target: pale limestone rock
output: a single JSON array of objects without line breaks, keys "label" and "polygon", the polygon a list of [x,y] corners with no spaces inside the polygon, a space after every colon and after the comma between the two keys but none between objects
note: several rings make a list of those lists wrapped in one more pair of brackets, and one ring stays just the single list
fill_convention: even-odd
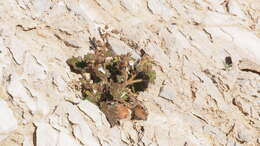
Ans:
[{"label": "pale limestone rock", "polygon": [[22,64],[24,61],[25,54],[27,49],[28,49],[28,45],[27,47],[26,42],[23,41],[19,38],[14,37],[12,40],[10,48],[9,48],[17,64]]},{"label": "pale limestone rock", "polygon": [[[96,2],[101,5],[101,7],[107,10],[111,10],[113,8],[113,4],[110,2],[112,1],[100,0]],[[115,4],[118,2],[114,1]]]},{"label": "pale limestone rock", "polygon": [[[60,16],[63,16],[67,9],[66,8],[65,2],[64,1],[60,1],[58,2],[54,5],[52,5],[51,9],[51,13],[48,15],[52,17],[51,18],[59,17],[60,20]],[[58,27],[62,30],[61,31],[67,32],[68,31],[70,32],[71,30],[67,28],[67,24],[65,29],[63,29],[63,27]],[[53,25],[58,25],[58,26],[62,25],[63,26],[63,23],[59,24],[61,23],[56,23]],[[67,21],[65,22],[66,24],[70,22],[72,21]],[[59,19],[50,19],[56,21]]]},{"label": "pale limestone rock", "polygon": [[53,129],[49,124],[45,123],[36,123],[36,142],[37,146],[57,146],[59,138],[59,132]]},{"label": "pale limestone rock", "polygon": [[30,138],[27,136],[24,137],[23,146],[33,146],[33,144],[31,142]]},{"label": "pale limestone rock", "polygon": [[3,68],[4,67],[0,66],[0,83],[3,79]]},{"label": "pale limestone rock", "polygon": [[16,1],[20,8],[25,9],[27,9],[29,5],[29,0],[16,0]]},{"label": "pale limestone rock", "polygon": [[93,7],[94,3],[87,1],[80,1],[76,2],[72,0],[67,0],[69,1],[64,1],[66,2],[66,6],[73,12],[78,15],[82,16],[84,19],[96,22],[103,23],[106,18],[103,17],[105,16],[100,15],[101,12],[94,8],[96,7]]},{"label": "pale limestone rock", "polygon": [[225,145],[226,143],[226,138],[227,140],[226,134],[221,131],[219,131],[221,130],[217,128],[209,125],[207,125],[203,127],[203,131],[206,133],[207,133],[213,137],[215,137],[218,141],[220,144]]},{"label": "pale limestone rock", "polygon": [[172,140],[169,136],[171,135],[168,134],[170,129],[165,126],[160,125],[162,126],[158,127],[155,127],[155,134],[156,140],[159,146],[160,145],[170,145],[172,144]]},{"label": "pale limestone rock", "polygon": [[41,122],[39,123],[35,123],[37,128],[36,131],[36,141],[38,146],[47,146],[45,145],[52,146],[80,146],[78,142],[74,139],[73,138],[72,136],[68,135],[65,131],[63,132],[59,132],[52,128],[49,124]]},{"label": "pale limestone rock", "polygon": [[238,145],[235,140],[231,139],[228,139],[227,144],[225,145],[230,146],[234,146]]},{"label": "pale limestone rock", "polygon": [[[207,146],[216,145],[259,145],[259,99],[259,74],[245,71],[249,69],[256,71],[256,65],[246,63],[238,64],[242,57],[252,60],[255,64],[259,64],[259,14],[260,6],[258,0],[243,1],[229,0],[217,0],[213,1],[197,0],[193,1],[173,0],[150,0],[146,1],[132,0],[109,1],[105,0],[92,1],[80,0],[1,0],[0,5],[0,52],[0,76],[1,86],[0,95],[6,100],[21,123],[16,130],[20,132],[32,121],[37,120],[50,122],[36,125],[36,144],[45,146],[58,145],[97,145],[101,144],[106,146],[129,145],[149,145],[153,146],[162,145],[168,146],[177,145]],[[112,34],[108,38],[117,54],[131,52],[137,57],[141,48],[155,60],[156,65],[155,69],[158,74],[156,84],[138,97],[143,101],[149,112],[148,121],[121,121],[121,125],[110,128],[104,114],[94,105],[77,97],[75,92],[66,84],[79,77],[69,71],[65,61],[72,56],[81,56],[88,52],[89,43],[87,37],[95,37],[100,40],[98,28],[106,25],[119,31],[118,35]],[[16,141],[16,137],[5,133],[0,135],[0,145],[21,145],[20,140]],[[223,61],[226,56],[232,56],[233,65],[229,70],[223,70]],[[163,98],[158,97],[162,81],[168,81],[169,90],[164,91],[165,94]],[[128,43],[132,41],[138,44],[137,50],[133,50]],[[33,140],[25,138],[23,145],[33,145]],[[23,134],[31,138],[35,135],[33,131]],[[6,90],[13,98],[5,95]],[[44,116],[38,117],[36,113],[40,113]],[[137,125],[143,128],[138,129]],[[204,70],[209,70],[208,74]],[[106,30],[110,33],[110,29]]]},{"label": "pale limestone rock", "polygon": [[1,118],[0,123],[0,141],[8,136],[8,133],[12,131],[17,129],[18,127],[17,121],[15,117],[14,116],[13,112],[9,107],[7,103],[3,100],[0,100],[0,120]]},{"label": "pale limestone rock", "polygon": [[231,0],[229,1],[228,2],[228,7],[229,13],[236,15],[242,18],[245,18],[244,12],[242,11],[238,2],[239,1]]},{"label": "pale limestone rock", "polygon": [[58,74],[59,73],[54,72],[52,76],[53,80],[53,82],[57,87],[60,92],[62,92],[66,89],[67,85],[65,84],[67,84],[63,78],[63,77]]},{"label": "pale limestone rock", "polygon": [[64,101],[63,105],[65,109],[65,111],[69,114],[68,118],[71,123],[73,124],[72,129],[73,127],[73,133],[77,139],[78,139],[84,144],[91,146],[95,146],[99,145],[98,142],[98,140],[94,136],[92,131],[88,125],[87,124],[83,117],[80,113],[76,106],[72,105],[71,103],[65,102]]},{"label": "pale limestone rock", "polygon": [[18,103],[18,104],[22,104],[25,103],[25,104],[29,109],[31,111],[34,113],[36,110],[36,105],[34,99],[29,95],[28,94],[26,89],[22,83],[21,82],[21,78],[16,75],[12,75],[10,78],[10,82],[7,88],[8,93],[13,97],[14,101]]},{"label": "pale limestone rock", "polygon": [[123,42],[119,40],[112,38],[110,38],[109,41],[112,47],[113,51],[115,51],[115,53],[120,55],[121,54],[131,53],[133,58],[137,59],[140,58],[138,54],[133,50]]},{"label": "pale limestone rock", "polygon": [[[210,1],[209,4],[210,2],[210,7],[215,9],[219,12],[221,13],[225,13],[225,7],[224,9],[222,2],[223,4],[223,0],[218,0],[214,1]],[[207,3],[206,1],[205,3]]]},{"label": "pale limestone rock", "polygon": [[37,109],[38,112],[45,116],[50,112],[50,108],[49,107],[48,102],[41,97],[38,97],[36,101]]},{"label": "pale limestone rock", "polygon": [[251,7],[254,9],[259,11],[260,9],[260,1],[255,1],[251,3],[250,6]]},{"label": "pale limestone rock", "polygon": [[[248,52],[248,56],[252,56],[253,61],[254,60],[257,60],[257,62],[260,62],[260,48],[259,50],[260,42],[260,38],[258,37],[254,34],[248,31],[243,29],[239,29],[235,27],[234,27],[227,29],[228,28],[223,28],[224,30],[230,34],[233,38],[233,42],[240,48],[247,52]],[[249,42],[251,43],[248,43]]]},{"label": "pale limestone rock", "polygon": [[170,17],[174,15],[172,10],[170,10],[170,8],[166,6],[166,2],[163,0],[164,1],[154,0],[148,0],[148,6],[150,10],[151,10],[153,14],[157,15],[161,15],[163,18],[167,20],[171,18]]},{"label": "pale limestone rock", "polygon": [[48,70],[36,59],[38,58],[31,56],[33,55],[27,54],[25,58],[24,65],[24,74],[28,76],[33,79],[38,80],[44,80],[46,78],[46,74],[44,73]]},{"label": "pale limestone rock", "polygon": [[48,103],[44,98],[44,97],[41,92],[39,92],[37,88],[35,90],[35,87],[27,86],[25,86],[25,87],[28,92],[26,93],[29,93],[34,99],[35,97],[34,103],[35,101],[35,112],[39,113],[45,116],[46,115],[50,112],[50,108]]},{"label": "pale limestone rock", "polygon": [[260,73],[260,65],[248,59],[241,59],[239,62],[238,66],[240,70],[251,71],[251,72]]},{"label": "pale limestone rock", "polygon": [[4,49],[3,39],[4,38],[0,37],[0,55],[2,53]]},{"label": "pale limestone rock", "polygon": [[175,97],[176,99],[176,93],[175,95],[173,87],[169,84],[165,84],[167,85],[163,85],[160,90],[159,96],[169,100],[174,100]]},{"label": "pale limestone rock", "polygon": [[37,0],[33,1],[33,3],[34,13],[32,13],[33,17],[39,17],[49,10],[50,9],[52,5],[52,1],[50,0]]},{"label": "pale limestone rock", "polygon": [[78,140],[79,138],[79,142],[80,140],[84,145],[91,146],[99,146],[99,142],[98,141],[94,136],[92,133],[92,131],[88,125],[86,124],[82,124],[78,125],[74,125],[73,128],[73,133]]},{"label": "pale limestone rock", "polygon": [[108,127],[110,126],[104,114],[105,113],[102,113],[98,107],[92,103],[88,101],[82,101],[78,106],[80,110],[81,110],[95,122],[96,126],[101,128],[101,127],[105,126]]},{"label": "pale limestone rock", "polygon": [[[128,144],[127,144],[120,139],[121,137],[121,130],[120,132],[119,127],[114,127],[110,129],[106,129],[105,131],[99,131],[103,133],[100,134],[100,141],[102,145],[104,145],[108,146],[113,145],[128,146]],[[119,138],[120,140],[120,141],[118,140]]]},{"label": "pale limestone rock", "polygon": [[64,110],[67,114],[68,112],[68,117],[69,121],[73,123],[74,124],[83,124],[85,121],[83,117],[77,108],[77,106],[75,106],[72,104],[68,102],[64,102],[62,106],[64,107]]},{"label": "pale limestone rock", "polygon": [[137,0],[120,0],[120,4],[124,6],[122,7],[124,7],[129,10],[133,12],[137,12],[140,11],[140,6],[142,6],[141,1]]},{"label": "pale limestone rock", "polygon": [[60,132],[58,137],[58,141],[57,146],[80,146],[80,144],[71,136],[65,133],[61,132]]},{"label": "pale limestone rock", "polygon": [[122,140],[130,145],[131,145],[131,140],[136,141],[138,141],[138,133],[137,129],[134,129],[133,124],[132,125],[131,121],[124,121],[122,124],[122,129],[123,129],[121,133],[121,138]]},{"label": "pale limestone rock", "polygon": [[152,56],[154,59],[155,60],[161,63],[159,64],[163,66],[166,68],[167,70],[170,64],[170,58],[166,55],[162,49],[158,49],[161,48],[155,43],[149,43],[147,46],[147,53],[151,55],[149,56]]},{"label": "pale limestone rock", "polygon": [[60,114],[56,113],[58,111],[55,111],[55,114],[50,115],[49,118],[49,122],[52,127],[60,131],[66,131],[66,127],[70,126],[69,121],[68,122],[67,118],[64,117],[65,113],[64,114],[58,113]]},{"label": "pale limestone rock", "polygon": [[4,55],[3,52],[5,48],[4,46],[2,37],[0,37],[0,61],[2,62],[0,66],[0,83],[3,79],[3,72],[5,67],[7,66],[5,64],[6,60],[5,62],[4,57],[1,57]]},{"label": "pale limestone rock", "polygon": [[235,138],[236,138],[241,142],[245,143],[246,144],[252,143],[258,136],[253,134],[253,132],[249,129],[251,129],[250,127],[246,127],[246,126],[240,123],[239,123],[237,124],[236,124],[234,130],[236,134]]}]

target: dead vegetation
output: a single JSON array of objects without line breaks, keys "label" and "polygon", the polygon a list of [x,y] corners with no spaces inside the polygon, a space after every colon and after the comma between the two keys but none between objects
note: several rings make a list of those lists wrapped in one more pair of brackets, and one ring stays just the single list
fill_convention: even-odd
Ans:
[{"label": "dead vegetation", "polygon": [[122,119],[129,118],[133,120],[146,120],[148,115],[147,109],[143,106],[142,102],[137,99],[138,94],[142,91],[145,91],[148,87],[149,83],[153,83],[156,77],[156,72],[152,69],[153,63],[148,55],[144,54],[137,60],[132,57],[130,53],[122,55],[118,55],[113,51],[111,46],[107,40],[97,41],[94,37],[89,40],[91,45],[90,49],[92,52],[87,54],[83,57],[73,57],[67,60],[67,63],[70,67],[72,72],[76,73],[81,75],[80,82],[80,89],[82,93],[82,98],[90,101],[97,105],[103,111],[112,127],[113,125],[119,124],[119,120]]}]

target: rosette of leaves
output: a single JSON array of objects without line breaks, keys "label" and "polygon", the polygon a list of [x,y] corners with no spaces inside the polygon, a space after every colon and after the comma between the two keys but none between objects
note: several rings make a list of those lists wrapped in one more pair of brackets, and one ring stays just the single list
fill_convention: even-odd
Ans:
[{"label": "rosette of leaves", "polygon": [[[126,54],[120,55],[115,54],[108,42],[103,43],[97,42],[92,38],[91,41],[93,53],[89,53],[83,57],[73,57],[67,60],[67,63],[72,71],[83,76],[80,78],[81,86],[81,90],[83,98],[88,100],[99,106],[100,108],[105,114],[112,127],[113,126],[118,123],[120,119],[123,119],[129,117],[135,120],[146,120],[148,114],[146,108],[142,104],[137,98],[139,92],[144,91],[148,88],[149,83],[154,83],[156,76],[156,72],[152,69],[153,63],[150,58],[146,55],[142,56],[141,59],[137,60],[132,57],[130,53]],[[86,74],[90,75],[90,78],[86,78]]]}]

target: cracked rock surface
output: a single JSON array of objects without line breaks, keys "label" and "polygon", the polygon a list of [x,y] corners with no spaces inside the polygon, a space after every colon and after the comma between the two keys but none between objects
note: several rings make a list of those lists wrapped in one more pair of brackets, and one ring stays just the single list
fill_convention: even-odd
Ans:
[{"label": "cracked rock surface", "polygon": [[[213,146],[238,146],[242,145],[255,146],[260,146],[260,2],[256,0],[245,1],[241,0],[217,0],[213,1],[201,0],[188,1],[178,0],[120,0],[116,1],[100,0],[1,0],[0,6],[0,146],[121,146]],[[119,54],[131,52],[135,58],[139,58],[141,52],[145,52],[156,61],[155,69],[157,74],[157,78],[154,85],[149,86],[148,90],[139,95],[138,99],[143,102],[149,113],[147,121],[138,121],[122,120],[120,125],[111,128],[105,116],[97,106],[86,100],[80,100],[81,93],[74,89],[78,75],[72,73],[66,63],[67,59],[73,56],[82,56],[89,51],[89,37],[100,39],[99,29],[105,30],[109,34],[108,39],[115,52]],[[225,60],[228,56],[233,60],[227,65]]]}]

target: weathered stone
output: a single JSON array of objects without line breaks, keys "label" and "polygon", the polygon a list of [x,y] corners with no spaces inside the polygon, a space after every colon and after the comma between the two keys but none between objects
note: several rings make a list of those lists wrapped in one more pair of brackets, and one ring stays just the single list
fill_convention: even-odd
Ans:
[{"label": "weathered stone", "polygon": [[148,7],[151,11],[152,13],[156,15],[160,15],[167,20],[172,16],[173,16],[173,10],[172,12],[168,6],[167,8],[167,4],[162,1],[163,2],[161,2],[157,0],[148,0]]},{"label": "weathered stone", "polygon": [[104,127],[102,126],[108,127],[110,126],[104,114],[105,113],[102,113],[98,107],[92,103],[88,101],[82,101],[78,106],[80,110],[81,110],[94,121],[97,127]]},{"label": "weathered stone", "polygon": [[123,42],[114,38],[110,38],[109,41],[110,45],[111,43],[112,48],[115,52],[115,53],[120,55],[121,54],[131,53],[133,58],[137,59],[140,58],[138,54]]},{"label": "weathered stone", "polygon": [[29,54],[27,54],[26,56],[25,54],[24,67],[24,74],[35,80],[44,80],[46,77],[46,73],[45,75],[46,69],[37,59],[37,58]]},{"label": "weathered stone", "polygon": [[65,133],[61,132],[60,131],[59,136],[57,146],[80,146],[80,144],[71,136]]},{"label": "weathered stone", "polygon": [[47,146],[45,145],[52,146],[79,146],[79,143],[71,136],[63,132],[59,132],[52,128],[49,124],[43,123],[35,123],[37,128],[36,129],[36,142],[37,146]]},{"label": "weathered stone", "polygon": [[97,138],[95,138],[93,134],[91,129],[90,128],[87,124],[82,124],[80,125],[74,125],[73,128],[73,133],[77,139],[79,139],[84,145],[93,146],[99,146],[99,142],[98,142]]},{"label": "weathered stone", "polygon": [[48,145],[49,146],[56,146],[59,138],[59,132],[53,129],[49,124],[45,123],[36,123],[36,142],[37,146],[44,146]]},{"label": "weathered stone", "polygon": [[4,48],[3,40],[1,36],[0,38],[0,54],[3,52]]},{"label": "weathered stone", "polygon": [[29,137],[26,136],[24,137],[23,146],[33,146],[33,144],[31,140],[30,141]]},{"label": "weathered stone", "polygon": [[245,71],[247,71],[255,73],[260,74],[260,65],[256,63],[253,63],[255,62],[248,60],[250,59],[244,59],[240,60],[238,65],[240,70]]},{"label": "weathered stone", "polygon": [[236,15],[242,18],[245,18],[245,14],[244,16],[243,12],[240,7],[238,2],[234,0],[231,0],[229,1],[227,6],[228,6],[229,13]]},{"label": "weathered stone", "polygon": [[13,38],[11,44],[10,48],[9,48],[11,52],[13,57],[17,64],[22,64],[24,61],[24,59],[27,47],[29,47],[24,43],[26,42],[24,42],[18,38]]},{"label": "weathered stone", "polygon": [[40,17],[43,13],[48,11],[51,7],[52,3],[50,0],[37,0],[33,2],[34,9],[32,10],[34,10],[33,17]]},{"label": "weathered stone", "polygon": [[[35,141],[37,146],[68,145],[123,145],[185,145],[199,146],[224,145],[259,145],[259,94],[260,34],[259,14],[260,6],[259,0],[242,1],[230,0],[205,1],[201,0],[192,1],[174,0],[149,0],[145,1],[133,0],[108,1],[104,0],[89,1],[83,0],[1,0],[0,4],[0,99],[0,145],[33,145]],[[130,52],[137,58],[144,52],[154,59],[154,68],[158,74],[154,85],[149,86],[148,90],[142,93],[137,97],[145,106],[149,115],[146,121],[130,121],[126,119],[122,120],[120,125],[110,128],[107,119],[97,106],[87,101],[82,101],[80,92],[72,84],[80,88],[76,80],[78,76],[70,72],[69,68],[65,62],[69,58],[73,56],[84,56],[89,50],[89,36],[100,40],[99,27],[105,31],[113,50],[119,54]],[[225,69],[225,59],[229,55],[232,59],[232,67]],[[35,122],[36,131],[28,130],[27,126]],[[120,117],[125,117],[124,112],[119,112]],[[162,81],[167,81],[166,85],[161,85]],[[35,121],[42,121],[38,125]]]},{"label": "weathered stone", "polygon": [[13,113],[11,109],[10,109],[8,105],[4,100],[0,100],[0,120],[1,118],[0,123],[0,141],[7,137],[9,133],[10,132],[18,128],[18,126],[16,118],[15,118]]},{"label": "weathered stone", "polygon": [[176,94],[175,96],[173,88],[169,85],[165,85],[161,87],[160,91],[159,96],[169,100],[174,100],[175,97],[176,99]]},{"label": "weathered stone", "polygon": [[24,103],[25,103],[27,107],[28,107],[30,111],[35,112],[36,110],[36,106],[35,102],[31,96],[29,95],[28,94],[26,89],[22,83],[21,84],[21,79],[17,75],[13,75],[11,76],[10,77],[10,82],[7,88],[8,93],[13,97],[14,101],[21,105]]}]

